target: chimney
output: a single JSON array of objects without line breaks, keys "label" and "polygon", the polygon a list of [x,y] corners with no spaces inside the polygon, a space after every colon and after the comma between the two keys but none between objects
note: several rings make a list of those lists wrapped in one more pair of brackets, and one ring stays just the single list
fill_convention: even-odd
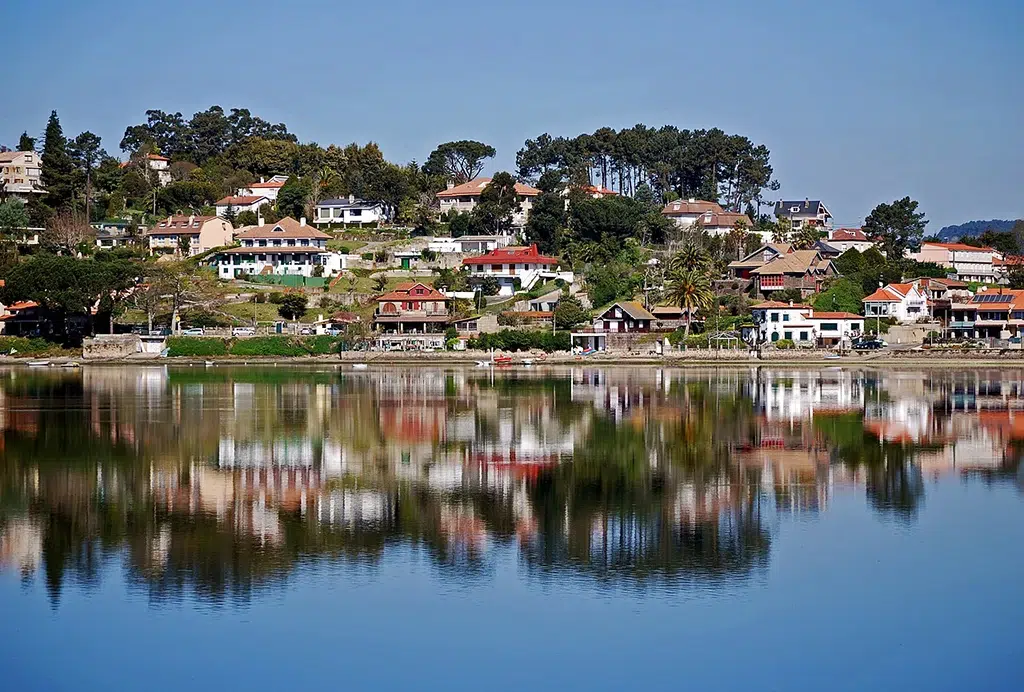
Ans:
[{"label": "chimney", "polygon": [[304,216],[300,218],[300,226],[306,226],[307,218]]},{"label": "chimney", "polygon": [[354,194],[349,194],[348,198],[349,204],[354,204],[355,200],[355,198]]},{"label": "chimney", "polygon": [[688,203],[695,203],[696,201],[696,199],[691,197],[692,198],[688,198]]},{"label": "chimney", "polygon": [[809,208],[809,199],[807,198],[805,198],[805,202],[804,206],[805,208]]},{"label": "chimney", "polygon": [[265,220],[261,215],[258,219],[258,227],[263,227],[265,224]]},{"label": "chimney", "polygon": [[794,304],[793,300],[790,300],[789,303],[789,307],[793,307],[794,305]]},{"label": "chimney", "polygon": [[265,178],[262,176],[261,175],[260,182],[261,183],[265,183]]},{"label": "chimney", "polygon": [[190,226],[193,225],[193,224],[195,220],[195,216],[196,215],[192,214],[189,216],[189,220],[188,222]]},{"label": "chimney", "polygon": [[447,189],[452,189],[456,186],[453,180],[448,180],[447,183]]}]

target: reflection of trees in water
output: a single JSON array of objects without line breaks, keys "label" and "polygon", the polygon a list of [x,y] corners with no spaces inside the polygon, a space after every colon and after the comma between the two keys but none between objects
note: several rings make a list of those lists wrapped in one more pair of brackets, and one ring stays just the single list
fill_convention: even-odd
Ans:
[{"label": "reflection of trees in water", "polygon": [[[130,383],[84,385],[78,377],[61,374],[0,381],[4,427],[0,463],[0,516],[23,517],[40,536],[41,571],[55,603],[65,582],[94,585],[107,560],[123,559],[130,581],[158,601],[192,593],[208,601],[249,597],[259,589],[276,587],[309,561],[378,564],[391,544],[417,547],[438,567],[462,580],[493,575],[496,551],[517,546],[524,563],[539,573],[575,573],[608,584],[745,579],[769,564],[772,506],[819,509],[815,494],[828,484],[830,470],[846,466],[863,481],[871,508],[901,521],[915,517],[925,494],[916,444],[882,441],[865,430],[862,413],[842,413],[774,424],[761,417],[743,377],[708,372],[680,373],[669,387],[643,370],[582,380],[575,400],[570,380],[563,376],[430,373],[424,380],[408,372],[382,383],[371,377],[290,376],[196,371],[155,385],[145,406]],[[320,480],[288,496],[242,482],[243,451],[272,449],[280,440],[297,441],[271,463],[292,464]],[[1001,467],[973,472],[988,481],[1020,483],[1022,448],[1010,444]],[[536,448],[557,441],[571,451],[571,460],[547,459],[530,469],[524,439]],[[230,500],[216,512],[199,501],[204,479],[222,485]],[[764,461],[785,465],[798,482],[767,475]],[[239,467],[220,465],[225,439],[237,453]],[[445,485],[434,485],[429,469],[458,469]],[[366,500],[374,512],[346,515],[345,505]],[[865,384],[876,401],[884,399],[881,379]],[[255,529],[257,511],[274,526],[263,535]],[[339,475],[323,480],[330,449]],[[791,456],[763,451],[778,444]],[[303,462],[287,456],[301,445]],[[618,393],[600,390],[610,379]]]}]

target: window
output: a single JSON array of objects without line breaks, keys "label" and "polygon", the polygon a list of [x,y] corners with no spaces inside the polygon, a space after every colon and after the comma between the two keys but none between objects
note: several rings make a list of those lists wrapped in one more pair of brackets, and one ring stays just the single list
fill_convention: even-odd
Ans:
[{"label": "window", "polygon": [[309,244],[309,239],[302,239],[301,241],[301,245],[304,246],[308,246]]},{"label": "window", "polygon": [[800,341],[808,341],[808,332],[806,331],[801,331],[800,334]]},{"label": "window", "polygon": [[350,208],[349,213],[351,217],[360,217],[361,215],[362,210],[360,209],[351,209]]},{"label": "window", "polygon": [[783,313],[782,316],[782,321],[784,322],[788,322],[790,317],[791,316],[787,313]]},{"label": "window", "polygon": [[320,218],[325,219],[330,218],[331,214],[331,208],[319,208],[319,214]]},{"label": "window", "polygon": [[821,323],[821,331],[839,331],[838,323]]},{"label": "window", "polygon": [[784,338],[787,340],[792,340],[792,332],[790,331],[785,331],[784,334]]},{"label": "window", "polygon": [[778,322],[779,320],[779,313],[771,313],[770,317],[770,321],[773,322]]}]

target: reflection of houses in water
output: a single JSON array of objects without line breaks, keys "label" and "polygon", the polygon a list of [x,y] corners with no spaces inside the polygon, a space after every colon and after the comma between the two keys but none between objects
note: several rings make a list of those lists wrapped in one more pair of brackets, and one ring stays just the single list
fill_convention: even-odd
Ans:
[{"label": "reflection of houses in water", "polygon": [[591,405],[594,410],[610,414],[613,419],[618,420],[634,408],[644,408],[645,404],[649,404],[655,391],[652,386],[656,380],[660,383],[663,377],[662,371],[651,371],[644,369],[633,371],[619,371],[612,369],[593,369],[584,368],[571,370],[571,402]]},{"label": "reflection of houses in water", "polygon": [[866,431],[889,443],[920,443],[933,440],[941,434],[941,423],[934,414],[932,402],[922,398],[903,398],[905,399],[869,401],[865,408],[864,427]]},{"label": "reflection of houses in water", "polygon": [[30,574],[36,571],[42,561],[43,534],[36,522],[27,517],[15,517],[0,526],[0,570],[17,570],[24,574]]},{"label": "reflection of houses in water", "polygon": [[798,421],[824,413],[830,414],[862,410],[865,403],[865,397],[862,379],[858,373],[837,368],[818,371],[783,371],[759,369],[747,384],[755,410],[770,420]]}]

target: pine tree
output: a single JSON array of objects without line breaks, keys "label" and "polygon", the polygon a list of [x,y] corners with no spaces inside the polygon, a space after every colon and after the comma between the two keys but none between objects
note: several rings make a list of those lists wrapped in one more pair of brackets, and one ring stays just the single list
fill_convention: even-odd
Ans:
[{"label": "pine tree", "polygon": [[47,191],[46,204],[54,209],[65,208],[72,204],[74,196],[76,169],[67,149],[67,141],[63,133],[56,110],[52,111],[46,128],[42,155],[41,180],[43,186]]},{"label": "pine tree", "polygon": [[35,138],[29,136],[26,130],[22,134],[19,140],[18,149],[20,151],[34,151],[35,145]]}]

